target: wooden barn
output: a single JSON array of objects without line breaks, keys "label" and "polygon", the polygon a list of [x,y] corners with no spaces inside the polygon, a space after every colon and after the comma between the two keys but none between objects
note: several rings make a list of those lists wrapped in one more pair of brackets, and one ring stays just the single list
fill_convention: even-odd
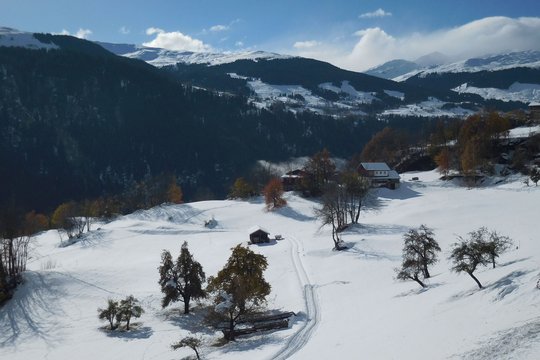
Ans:
[{"label": "wooden barn", "polygon": [[303,180],[307,175],[305,171],[301,169],[297,169],[288,172],[280,177],[283,185],[284,191],[296,191],[301,189]]},{"label": "wooden barn", "polygon": [[271,240],[270,239],[269,237],[270,233],[264,229],[258,226],[255,226],[249,230],[250,234],[249,235],[250,241],[252,244],[263,243],[267,243]]}]

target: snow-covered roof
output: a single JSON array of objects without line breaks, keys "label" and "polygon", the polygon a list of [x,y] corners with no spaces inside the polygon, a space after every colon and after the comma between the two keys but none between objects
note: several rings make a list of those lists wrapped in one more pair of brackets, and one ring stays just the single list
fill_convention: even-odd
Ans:
[{"label": "snow-covered roof", "polygon": [[529,107],[540,107],[540,102],[531,102],[529,105]]},{"label": "snow-covered roof", "polygon": [[267,230],[257,225],[255,226],[254,226],[249,229],[249,233],[251,234],[257,231],[261,230],[267,233],[268,234],[269,234],[271,233]]},{"label": "snow-covered roof", "polygon": [[361,165],[365,170],[370,171],[389,171],[391,170],[386,163],[382,162],[362,162]]}]

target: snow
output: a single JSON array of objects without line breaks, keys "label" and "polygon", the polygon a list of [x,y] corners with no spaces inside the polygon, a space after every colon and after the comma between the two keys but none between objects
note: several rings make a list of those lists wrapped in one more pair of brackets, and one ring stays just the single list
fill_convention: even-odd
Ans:
[{"label": "snow", "polygon": [[[71,246],[59,247],[60,241],[56,231],[43,232],[34,240],[25,280],[13,299],[0,309],[0,359],[71,359],[76,353],[78,360],[131,358],[146,359],[175,359],[193,354],[189,349],[171,351],[170,344],[186,336],[200,335],[208,345],[222,335],[207,330],[200,324],[202,313],[196,306],[190,316],[180,315],[181,303],[162,310],[157,268],[163,248],[177,255],[183,242],[187,241],[194,258],[202,264],[208,277],[223,268],[232,247],[249,240],[245,230],[256,224],[282,235],[285,240],[249,248],[268,257],[268,267],[265,276],[273,288],[268,300],[268,308],[296,312],[290,329],[246,337],[221,347],[204,346],[202,352],[205,359],[389,359],[537,359],[540,348],[539,291],[535,286],[539,278],[540,246],[537,234],[540,187],[523,185],[523,177],[517,176],[472,189],[439,180],[439,174],[432,171],[401,174],[404,181],[398,190],[380,189],[361,214],[360,225],[350,227],[342,236],[350,250],[338,252],[332,251],[331,231],[314,218],[313,209],[319,203],[287,193],[287,207],[273,212],[267,211],[261,198],[250,201],[209,201],[159,207],[125,216],[99,227]],[[481,225],[513,238],[516,246],[498,259],[498,268],[481,268],[475,273],[486,288],[480,290],[469,276],[451,273],[448,258],[452,243]],[[416,283],[396,281],[394,269],[400,265],[403,233],[421,224],[432,227],[442,250],[439,262],[433,266],[427,289],[421,289]],[[105,306],[108,298],[121,299],[130,294],[139,299],[145,311],[135,331],[110,333],[99,329],[106,324],[97,319],[97,308]],[[220,225],[213,229],[206,229],[203,222],[213,215]],[[417,176],[420,181],[408,181]]]},{"label": "snow", "polygon": [[40,49],[56,49],[59,47],[54,44],[49,44],[43,43],[36,39],[32,33],[19,31],[18,30],[6,27],[0,27],[0,47],[22,47],[35,50]]},{"label": "snow", "polygon": [[515,82],[507,89],[489,88],[481,88],[470,86],[466,83],[463,84],[451,90],[460,93],[471,93],[479,95],[486,99],[493,99],[505,101],[519,101],[525,103],[536,102],[540,101],[540,84],[530,84]]},{"label": "snow", "polygon": [[529,50],[531,51],[511,52],[502,54],[490,55],[478,58],[469,59],[433,67],[412,71],[406,74],[395,77],[393,81],[404,81],[413,76],[417,75],[424,76],[435,73],[445,73],[449,72],[454,73],[466,72],[497,71],[519,67],[540,68],[540,51]]},{"label": "snow", "polygon": [[399,108],[386,110],[381,114],[385,116],[391,115],[396,116],[409,116],[432,117],[465,117],[472,114],[472,110],[465,109],[459,106],[451,108],[443,108],[447,103],[433,97],[429,97],[429,99],[420,103],[401,106]]},{"label": "snow", "polygon": [[350,85],[349,81],[345,80],[341,82],[341,86],[339,87],[334,86],[332,83],[325,83],[319,84],[319,87],[326,90],[334,92],[338,94],[342,93],[347,95],[354,103],[359,104],[368,104],[372,102],[377,99],[372,92],[366,92],[358,91],[351,85]]},{"label": "snow", "polygon": [[174,65],[178,63],[191,64],[205,64],[209,66],[219,65],[234,62],[240,60],[248,60],[257,61],[261,60],[286,59],[291,58],[291,56],[261,51],[251,51],[229,52],[218,53],[210,52],[201,52],[179,51],[168,50],[164,49],[139,46],[134,46],[131,52],[125,53],[116,53],[119,55],[142,60],[154,66],[159,67]]},{"label": "snow", "polygon": [[540,133],[540,125],[535,126],[512,128],[509,132],[508,138],[522,138],[529,137],[532,135]]},{"label": "snow", "polygon": [[234,79],[236,79],[247,80],[248,78],[249,77],[239,75],[235,73],[227,73],[228,76]]},{"label": "snow", "polygon": [[405,96],[406,95],[402,92],[390,90],[384,90],[385,93],[390,96],[400,99],[400,100],[404,100]]},{"label": "snow", "polygon": [[[295,104],[306,108],[315,112],[320,112],[320,108],[329,106],[328,102],[322,98],[312,94],[311,91],[299,85],[273,85],[262,82],[260,79],[254,79],[247,82],[250,89],[254,91],[259,99],[264,101],[259,103],[261,107],[268,107],[275,101],[279,101],[287,104]],[[303,97],[306,103],[289,97],[299,95]]]}]

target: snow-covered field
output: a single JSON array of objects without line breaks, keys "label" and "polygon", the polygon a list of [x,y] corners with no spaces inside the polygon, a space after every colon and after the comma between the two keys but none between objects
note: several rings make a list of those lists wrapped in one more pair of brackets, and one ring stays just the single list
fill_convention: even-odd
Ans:
[{"label": "snow-covered field", "polygon": [[[205,359],[460,359],[537,359],[540,351],[540,291],[535,287],[540,275],[540,242],[538,236],[540,188],[525,186],[518,178],[495,185],[470,189],[439,181],[436,172],[402,174],[403,184],[399,190],[379,190],[377,200],[372,202],[361,217],[361,225],[349,229],[343,236],[351,249],[333,253],[330,229],[322,228],[313,216],[314,202],[287,194],[288,206],[276,212],[266,212],[261,201],[212,201],[160,207],[123,217],[92,232],[81,242],[62,248],[57,233],[50,231],[35,238],[25,283],[0,311],[0,359],[7,359],[156,359],[176,359],[192,354],[190,350],[171,351],[170,344],[193,332],[199,333],[209,344],[219,336],[198,323],[202,312],[196,308],[190,316],[179,315],[180,304],[161,310],[157,268],[163,248],[177,256],[183,241],[188,241],[190,250],[202,264],[207,275],[213,275],[222,268],[233,246],[247,240],[249,227],[258,225],[284,237],[281,241],[250,248],[268,257],[269,266],[265,276],[272,286],[268,308],[297,312],[297,316],[289,329],[245,338],[221,347],[205,346],[203,353]],[[447,257],[457,236],[481,227],[486,226],[514,239],[515,247],[501,257],[497,269],[481,268],[476,274],[485,287],[480,291],[470,277],[450,272]],[[400,263],[403,233],[421,224],[432,227],[441,246],[440,262],[434,266],[428,289],[422,290],[415,282],[396,282],[394,270]],[[122,299],[130,293],[140,299],[146,311],[137,330],[127,333],[108,333],[99,329],[106,324],[98,321],[96,308],[105,306],[107,298]],[[204,228],[203,222],[213,217],[219,222],[215,229]]]},{"label": "snow-covered field", "polygon": [[408,104],[395,109],[386,110],[381,114],[384,116],[392,115],[393,116],[403,116],[436,117],[453,117],[457,116],[464,117],[475,113],[471,110],[465,109],[461,107],[456,107],[448,108],[444,105],[449,104],[431,96],[428,100],[415,104]]}]

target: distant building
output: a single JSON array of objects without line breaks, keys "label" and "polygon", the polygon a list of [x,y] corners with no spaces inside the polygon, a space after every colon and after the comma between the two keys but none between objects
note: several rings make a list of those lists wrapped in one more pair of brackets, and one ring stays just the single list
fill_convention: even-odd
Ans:
[{"label": "distant building", "polygon": [[258,226],[254,226],[256,227],[252,227],[249,231],[250,233],[249,237],[252,244],[263,243],[267,243],[270,241],[269,236],[270,233],[264,229]]},{"label": "distant building", "polygon": [[534,102],[529,104],[529,109],[530,119],[539,121],[540,119],[540,103],[536,102]]},{"label": "distant building", "polygon": [[364,162],[359,165],[358,169],[358,173],[363,176],[369,179],[372,187],[386,187],[390,189],[395,189],[399,187],[400,181],[400,176],[396,171],[391,169],[387,164],[383,162],[379,162],[373,163]]},{"label": "distant building", "polygon": [[284,191],[291,191],[300,190],[303,180],[306,176],[306,172],[301,169],[297,169],[288,172],[284,175],[281,176],[281,179]]}]

